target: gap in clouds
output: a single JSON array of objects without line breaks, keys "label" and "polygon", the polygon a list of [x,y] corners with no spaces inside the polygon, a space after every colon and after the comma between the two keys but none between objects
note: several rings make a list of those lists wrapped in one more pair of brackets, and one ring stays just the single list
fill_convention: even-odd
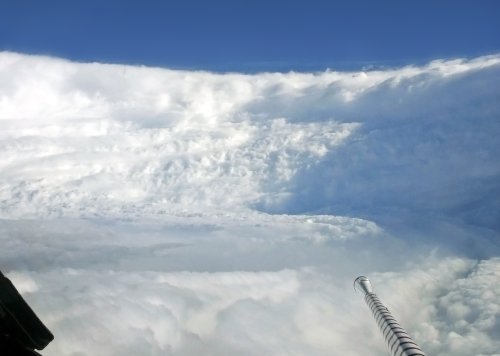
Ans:
[{"label": "gap in clouds", "polygon": [[237,354],[326,355],[337,349],[342,355],[385,355],[386,349],[360,298],[355,298],[350,288],[355,275],[368,274],[383,299],[428,353],[439,355],[493,354],[497,350],[500,290],[493,284],[499,273],[499,162],[498,82],[500,58],[496,55],[469,60],[440,60],[425,65],[363,72],[220,74],[93,63],[77,63],[51,58],[4,52],[0,53],[0,242],[0,264],[56,335],[46,354],[75,355],[158,355]]}]

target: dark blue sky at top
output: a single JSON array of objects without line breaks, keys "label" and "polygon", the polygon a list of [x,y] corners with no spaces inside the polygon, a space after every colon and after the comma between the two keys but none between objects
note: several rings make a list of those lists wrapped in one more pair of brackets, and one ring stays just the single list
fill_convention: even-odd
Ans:
[{"label": "dark blue sky at top", "polygon": [[359,1],[325,1],[221,0],[217,1],[175,0],[144,0],[140,1],[114,0],[87,1],[0,0],[0,49],[25,53],[47,54],[82,61],[112,62],[222,71],[311,70],[358,68],[370,65],[387,66],[421,62],[444,57],[469,57],[497,53],[500,49],[500,1],[493,0],[415,1]]}]

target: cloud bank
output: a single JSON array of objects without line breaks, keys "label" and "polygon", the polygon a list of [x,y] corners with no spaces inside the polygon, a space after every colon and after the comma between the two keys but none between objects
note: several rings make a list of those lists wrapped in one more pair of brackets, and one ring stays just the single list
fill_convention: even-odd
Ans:
[{"label": "cloud bank", "polygon": [[429,355],[496,355],[500,349],[500,290],[494,283],[500,276],[500,162],[499,56],[435,61],[426,65],[355,72],[222,74],[94,63],[76,63],[54,58],[4,52],[0,54],[0,233],[0,265],[57,336],[46,352],[57,355],[266,355],[386,355],[385,346],[365,305],[349,288],[357,274],[369,274],[382,299]]}]

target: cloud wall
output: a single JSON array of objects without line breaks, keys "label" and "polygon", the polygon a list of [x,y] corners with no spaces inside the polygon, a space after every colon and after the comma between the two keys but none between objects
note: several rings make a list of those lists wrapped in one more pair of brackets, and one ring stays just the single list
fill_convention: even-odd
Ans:
[{"label": "cloud wall", "polygon": [[435,61],[425,66],[352,73],[333,72],[311,73],[214,74],[117,65],[71,63],[63,60],[3,52],[0,60],[2,140],[2,199],[9,202],[1,207],[5,217],[80,215],[91,206],[96,207],[87,214],[120,215],[127,211],[192,211],[197,205],[228,210],[248,208],[281,213],[325,212],[337,214],[354,214],[372,217],[380,210],[403,209],[409,213],[453,216],[468,223],[498,229],[498,181],[500,169],[496,157],[500,153],[498,93],[495,89],[500,69],[498,55],[470,60]]}]

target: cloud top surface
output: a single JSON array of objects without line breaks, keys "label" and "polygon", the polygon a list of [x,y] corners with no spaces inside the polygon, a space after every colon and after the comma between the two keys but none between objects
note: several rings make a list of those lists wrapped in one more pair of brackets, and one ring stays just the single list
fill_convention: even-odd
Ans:
[{"label": "cloud top surface", "polygon": [[366,307],[350,288],[357,274],[368,274],[384,301],[428,353],[438,355],[496,354],[499,348],[500,292],[495,283],[499,273],[500,153],[499,56],[434,61],[426,65],[353,72],[226,74],[94,63],[77,63],[55,58],[0,52],[0,214],[1,266],[57,336],[46,352],[61,355],[197,355],[202,352],[215,355],[293,355],[362,354],[385,355],[386,349]]}]

